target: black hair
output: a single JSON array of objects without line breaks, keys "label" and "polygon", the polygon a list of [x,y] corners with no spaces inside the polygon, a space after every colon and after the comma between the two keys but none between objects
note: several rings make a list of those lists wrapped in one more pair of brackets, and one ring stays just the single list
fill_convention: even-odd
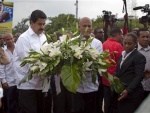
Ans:
[{"label": "black hair", "polygon": [[46,19],[47,17],[45,13],[43,11],[39,10],[34,10],[31,14],[30,19],[30,23],[32,21],[34,24],[39,18],[42,19]]},{"label": "black hair", "polygon": [[127,33],[127,34],[123,36],[126,37],[131,37],[136,44],[137,42],[137,37],[133,32],[129,32],[131,33]]},{"label": "black hair", "polygon": [[120,27],[113,27],[110,32],[110,34],[113,38],[117,33],[119,34],[123,33],[122,32]]},{"label": "black hair", "polygon": [[140,28],[137,33],[137,36],[140,37],[140,32],[143,31],[148,31],[148,29],[146,28]]},{"label": "black hair", "polygon": [[103,29],[99,27],[98,27],[96,28],[95,28],[93,33],[95,34],[93,35],[97,34],[97,30],[99,29]]}]

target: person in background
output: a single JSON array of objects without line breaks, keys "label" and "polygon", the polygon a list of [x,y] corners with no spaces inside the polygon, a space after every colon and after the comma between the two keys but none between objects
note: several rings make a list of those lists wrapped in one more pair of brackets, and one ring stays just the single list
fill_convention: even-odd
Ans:
[{"label": "person in background", "polygon": [[132,32],[136,34],[137,35],[139,28],[133,28]]},{"label": "person in background", "polygon": [[[102,111],[103,105],[103,87],[102,80],[102,76],[98,76],[99,85],[97,97],[97,113],[103,113],[103,109]],[[102,42],[103,44],[104,40],[104,32],[102,28],[98,27],[95,29],[94,28],[94,32],[93,32],[95,36],[95,38]]]},{"label": "person in background", "polygon": [[[106,38],[108,39],[103,43],[103,50],[108,50],[110,54],[111,59],[112,59],[117,63],[112,63],[112,66],[107,69],[107,72],[113,76],[113,75],[116,70],[116,65],[118,62],[119,57],[120,57],[123,50],[124,50],[122,44],[121,46],[123,35],[121,28],[117,27],[115,27],[111,29],[110,33],[111,37],[110,38]],[[111,107],[114,106],[115,106],[116,102],[115,104],[115,99],[112,99],[116,97],[117,98],[117,94],[116,96],[114,91],[113,93],[114,93],[112,97],[112,95],[111,86],[110,88],[110,83],[103,75],[102,77],[102,81],[104,89],[104,113],[110,113],[113,108]],[[117,99],[116,100],[117,103]]]},{"label": "person in background", "polygon": [[95,39],[96,38],[102,42],[103,44],[104,40],[104,32],[102,28],[98,27],[94,30]]},{"label": "person in background", "polygon": [[[15,68],[18,81],[18,83],[26,76],[29,74],[29,65],[26,65],[23,67],[20,66],[21,60],[29,55],[29,51],[32,49],[38,52],[39,52],[41,47],[44,42],[46,42],[46,37],[44,33],[43,34],[47,17],[45,13],[43,11],[39,10],[35,10],[31,13],[30,20],[30,27],[22,34],[21,34],[16,43],[15,50]],[[51,113],[51,96],[50,92],[46,93],[42,93],[42,89],[43,89],[42,85],[42,81],[40,77],[41,76],[33,76],[33,77],[30,81],[26,81],[26,82],[19,85],[17,87],[19,90],[19,96],[18,98],[21,112],[26,113]]]},{"label": "person in background", "polygon": [[0,68],[0,74],[1,72],[0,76],[4,78],[2,80],[2,84],[4,91],[4,96],[6,96],[7,102],[6,100],[7,104],[7,109],[8,113],[17,113],[18,110],[17,109],[18,101],[17,96],[18,98],[18,93],[16,83],[16,79],[14,67],[14,57],[13,55],[15,46],[14,43],[13,35],[10,33],[8,33],[4,35],[4,41],[6,44],[7,50],[6,48],[5,52],[9,59],[10,63],[6,65],[1,65]]},{"label": "person in background", "polygon": [[142,82],[142,83],[144,90],[145,95],[144,99],[145,98],[150,94],[150,46],[148,44],[150,40],[149,34],[150,34],[148,30],[145,28],[140,28],[138,31],[137,35],[138,37],[138,46],[137,50],[146,57],[145,73],[144,80]]},{"label": "person in background", "polygon": [[16,42],[21,34],[22,33],[16,33],[14,36],[14,41],[16,44]]},{"label": "person in background", "polygon": [[143,101],[144,91],[141,82],[142,81],[144,76],[144,72],[146,61],[146,59],[144,55],[143,55],[135,48],[137,44],[137,36],[133,33],[129,33],[125,35],[123,39],[123,44],[124,50],[122,53],[121,57],[120,57],[118,62],[116,71],[114,75],[119,78],[122,83],[124,84],[125,88],[118,96],[118,113],[134,113],[135,111],[139,106],[142,102]]}]

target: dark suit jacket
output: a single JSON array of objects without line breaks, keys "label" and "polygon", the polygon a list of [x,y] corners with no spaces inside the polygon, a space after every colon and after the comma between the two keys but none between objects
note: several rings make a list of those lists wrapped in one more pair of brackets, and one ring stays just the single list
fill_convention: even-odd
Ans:
[{"label": "dark suit jacket", "polygon": [[144,56],[145,55],[143,55],[135,49],[125,60],[122,64],[121,68],[120,69],[120,64],[122,59],[122,55],[119,59],[119,60],[115,74],[115,76],[117,76],[125,86],[125,87],[128,92],[129,93],[130,93],[136,90],[140,87],[142,87],[141,82],[143,79],[144,75],[144,71],[145,67],[146,59]]}]

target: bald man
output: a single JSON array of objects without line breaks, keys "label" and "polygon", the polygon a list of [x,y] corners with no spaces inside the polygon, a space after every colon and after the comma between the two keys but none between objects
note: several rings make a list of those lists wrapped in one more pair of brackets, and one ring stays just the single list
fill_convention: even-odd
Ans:
[{"label": "bald man", "polygon": [[9,64],[5,65],[0,65],[0,74],[1,72],[0,76],[5,78],[2,79],[2,85],[4,89],[4,95],[7,99],[6,102],[7,100],[7,105],[8,113],[17,113],[18,109],[17,111],[17,96],[18,98],[16,83],[16,77],[14,67],[14,54],[13,56],[15,46],[14,43],[14,39],[12,34],[10,33],[8,33],[4,35],[4,42],[6,43],[6,47],[5,52],[8,57],[10,61]]}]

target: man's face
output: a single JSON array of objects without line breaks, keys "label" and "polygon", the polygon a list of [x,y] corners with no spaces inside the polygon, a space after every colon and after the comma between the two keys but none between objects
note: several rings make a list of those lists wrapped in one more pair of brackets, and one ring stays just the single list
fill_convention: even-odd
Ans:
[{"label": "man's face", "polygon": [[90,20],[88,19],[84,19],[80,22],[79,26],[79,30],[82,35],[86,38],[89,38],[92,31],[92,24]]},{"label": "man's face", "polygon": [[149,33],[148,31],[140,31],[140,36],[138,37],[138,41],[141,46],[145,48],[147,47],[150,40]]},{"label": "man's face", "polygon": [[123,33],[121,29],[121,33],[117,33],[116,35],[117,39],[118,42],[122,44],[123,40]]},{"label": "man's face", "polygon": [[14,45],[14,40],[13,35],[9,34],[5,36],[4,37],[4,42],[5,42],[7,46],[11,46]]},{"label": "man's face", "polygon": [[104,38],[104,33],[103,29],[97,29],[97,32],[95,36],[96,38],[101,40],[102,39]]},{"label": "man's face", "polygon": [[39,18],[34,24],[31,20],[31,27],[36,34],[38,35],[42,33],[43,33],[45,27],[45,23],[46,19],[41,19]]}]

